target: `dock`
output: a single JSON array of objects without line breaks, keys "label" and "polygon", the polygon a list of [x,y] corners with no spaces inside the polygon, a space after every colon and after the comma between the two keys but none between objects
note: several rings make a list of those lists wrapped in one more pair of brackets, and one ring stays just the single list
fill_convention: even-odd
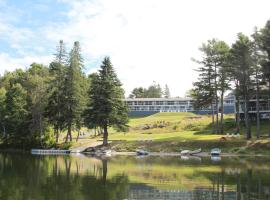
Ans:
[{"label": "dock", "polygon": [[31,149],[31,154],[36,155],[63,155],[70,154],[71,152],[71,150],[65,150],[49,149]]}]

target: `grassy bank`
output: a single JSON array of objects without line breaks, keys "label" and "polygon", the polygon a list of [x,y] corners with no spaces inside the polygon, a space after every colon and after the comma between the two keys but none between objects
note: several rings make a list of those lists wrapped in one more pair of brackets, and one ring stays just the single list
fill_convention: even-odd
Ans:
[{"label": "grassy bank", "polygon": [[[234,132],[234,115],[225,115],[224,125],[225,135],[215,134],[212,133],[211,124],[211,117],[206,115],[198,115],[191,113],[159,113],[147,117],[135,118],[131,118],[129,124],[129,132],[117,132],[112,129],[109,132],[109,139],[111,148],[117,151],[133,151],[138,148],[142,148],[149,151],[162,152],[178,152],[184,149],[192,149],[201,148],[205,151],[208,151],[212,148],[217,147],[222,148],[222,152],[249,153],[257,153],[270,154],[270,143],[269,139],[264,139],[257,141],[246,141],[244,135],[244,129],[242,125],[241,130],[241,134],[238,136],[231,136]],[[71,148],[75,146],[79,146],[81,145],[86,146],[91,143],[103,139],[100,137],[92,137],[88,139],[79,140],[79,142],[71,144]],[[261,131],[262,135],[267,135],[270,128],[270,124],[267,122],[262,122],[262,126]],[[255,132],[255,126],[252,127],[254,134]]]}]

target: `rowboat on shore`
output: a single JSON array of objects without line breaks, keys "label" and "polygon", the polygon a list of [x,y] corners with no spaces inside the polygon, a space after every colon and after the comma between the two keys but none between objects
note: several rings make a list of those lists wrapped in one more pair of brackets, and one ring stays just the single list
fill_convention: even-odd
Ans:
[{"label": "rowboat on shore", "polygon": [[211,155],[216,156],[221,154],[221,149],[217,148],[213,148],[211,151]]},{"label": "rowboat on shore", "polygon": [[139,155],[146,155],[150,154],[146,151],[141,149],[137,149],[139,150],[136,150],[136,154]]},{"label": "rowboat on shore", "polygon": [[190,150],[184,150],[180,152],[182,156],[183,155],[194,155],[199,153],[203,150],[200,148],[192,151]]},{"label": "rowboat on shore", "polygon": [[200,148],[198,149],[197,149],[193,151],[190,152],[190,156],[191,155],[197,154],[202,152],[202,149]]}]

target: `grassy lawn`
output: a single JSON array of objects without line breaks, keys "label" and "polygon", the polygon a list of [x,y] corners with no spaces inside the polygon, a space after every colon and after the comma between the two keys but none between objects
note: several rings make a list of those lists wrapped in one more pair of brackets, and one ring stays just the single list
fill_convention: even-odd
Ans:
[{"label": "grassy lawn", "polygon": [[145,132],[136,132],[120,133],[116,133],[112,134],[109,136],[109,140],[116,140],[135,141],[151,140],[154,141],[173,141],[202,140],[215,140],[220,138],[222,136],[218,135],[211,134],[203,135],[199,135],[194,131],[186,131],[180,132],[176,131],[178,132],[174,132],[158,133],[154,134]]},{"label": "grassy lawn", "polygon": [[[124,133],[120,132],[116,132],[111,129],[111,133],[109,136],[109,140],[141,141],[145,140],[156,141],[180,141],[203,140],[214,140],[218,139],[223,136],[219,135],[212,134],[209,125],[211,122],[210,116],[204,115],[198,115],[191,113],[157,113],[157,114],[146,117],[130,119],[129,125],[130,127],[128,132]],[[228,115],[224,118],[227,120],[231,120],[233,116]]]},{"label": "grassy lawn", "polygon": [[[213,134],[211,124],[211,116],[205,115],[198,115],[191,113],[158,113],[150,116],[138,118],[131,118],[129,122],[129,128],[128,132],[117,132],[112,128],[109,129],[109,141],[112,141],[111,146],[118,151],[133,151],[138,148],[143,148],[152,151],[159,151],[170,152],[179,151],[182,149],[189,149],[202,148],[207,151],[215,147],[221,147],[223,152],[250,152],[254,151],[261,153],[270,152],[270,139],[265,139],[258,141],[253,140],[248,142],[245,140],[244,133],[245,129],[243,123],[241,126],[241,132],[239,137],[228,137],[224,140],[225,135],[234,133],[235,122],[234,121],[234,115],[224,115],[224,135]],[[91,136],[81,139],[77,142],[72,142],[69,147],[70,148],[89,145],[102,140],[102,136],[95,137]],[[268,135],[270,128],[269,120],[261,123],[261,134]],[[253,123],[252,130],[255,139],[255,132],[256,128]],[[85,133],[90,131],[85,129]],[[73,136],[77,136],[75,132]]]}]

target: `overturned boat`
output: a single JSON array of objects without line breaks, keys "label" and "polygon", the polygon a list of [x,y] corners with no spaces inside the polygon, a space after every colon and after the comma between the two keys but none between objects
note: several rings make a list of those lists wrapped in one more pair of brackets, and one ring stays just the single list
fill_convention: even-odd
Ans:
[{"label": "overturned boat", "polygon": [[213,148],[211,151],[211,155],[214,156],[219,156],[221,153],[221,149],[217,148]]},{"label": "overturned boat", "polygon": [[139,150],[136,150],[136,154],[139,155],[146,155],[150,154],[146,151],[141,149],[137,149]]},{"label": "overturned boat", "polygon": [[184,150],[180,152],[182,156],[183,155],[194,155],[199,153],[203,150],[200,148],[192,151],[190,150]]}]

